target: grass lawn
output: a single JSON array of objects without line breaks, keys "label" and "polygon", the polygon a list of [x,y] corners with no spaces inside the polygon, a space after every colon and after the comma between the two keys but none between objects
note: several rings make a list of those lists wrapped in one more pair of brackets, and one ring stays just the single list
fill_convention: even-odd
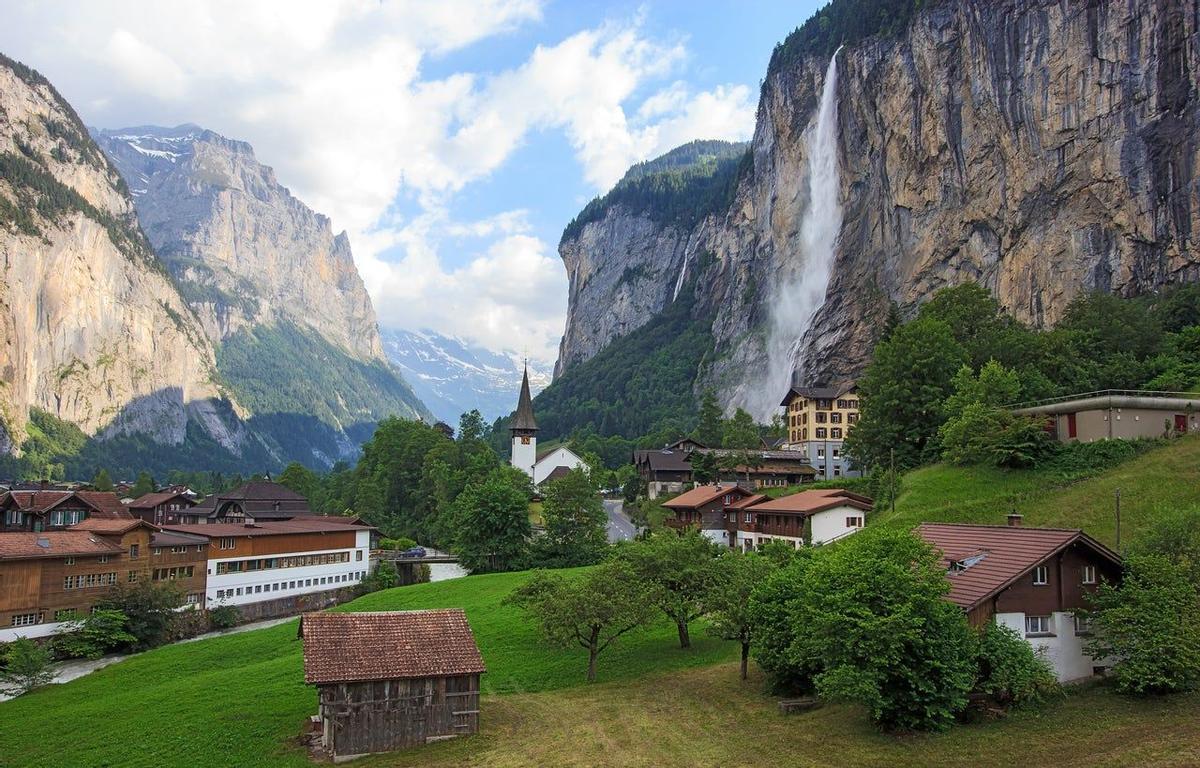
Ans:
[{"label": "grass lawn", "polygon": [[[0,766],[147,766],[306,766],[308,758],[293,744],[307,717],[315,712],[315,690],[303,686],[301,648],[295,620],[272,628],[152,650],[64,685],[54,685],[0,705]],[[343,608],[351,610],[379,610],[448,607],[464,607],[490,671],[483,679],[485,693],[535,692],[582,684],[587,661],[583,650],[547,648],[518,611],[499,603],[528,574],[497,574],[406,587],[368,595]],[[599,658],[599,680],[627,679],[658,671],[708,665],[733,659],[736,647],[708,637],[696,626],[691,650],[678,649],[674,627],[666,622],[618,641]]]},{"label": "grass lawn", "polygon": [[876,511],[871,522],[911,526],[924,521],[992,523],[1003,524],[1006,514],[1014,510],[1023,514],[1027,525],[1081,528],[1110,546],[1115,544],[1114,498],[1117,487],[1122,490],[1122,540],[1127,543],[1143,528],[1159,508],[1200,505],[1200,435],[1188,436],[1149,451],[1089,479],[1067,482],[1054,473],[1042,470],[1006,470],[989,467],[954,467],[942,464],[917,469],[903,476],[894,514],[886,506]]},{"label": "grass lawn", "polygon": [[838,705],[787,717],[778,715],[775,700],[763,695],[758,677],[745,684],[738,682],[736,664],[721,665],[549,693],[484,698],[481,734],[468,740],[445,742],[401,755],[382,756],[362,762],[367,766],[484,766],[506,768],[524,766],[630,766],[694,768],[698,766],[861,766],[975,768],[1014,765],[1053,768],[1069,766],[1194,766],[1200,764],[1200,695],[1148,701],[1124,699],[1099,688],[1083,688],[1039,710],[1019,713],[999,722],[958,727],[943,734],[895,737],[875,731],[862,711]]}]

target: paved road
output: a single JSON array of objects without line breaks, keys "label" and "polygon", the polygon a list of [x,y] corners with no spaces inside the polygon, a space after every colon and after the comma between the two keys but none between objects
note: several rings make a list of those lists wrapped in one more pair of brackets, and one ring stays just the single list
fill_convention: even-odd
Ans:
[{"label": "paved road", "polygon": [[608,516],[607,529],[608,541],[613,542],[632,539],[637,533],[637,528],[624,513],[622,500],[606,500],[603,503]]}]

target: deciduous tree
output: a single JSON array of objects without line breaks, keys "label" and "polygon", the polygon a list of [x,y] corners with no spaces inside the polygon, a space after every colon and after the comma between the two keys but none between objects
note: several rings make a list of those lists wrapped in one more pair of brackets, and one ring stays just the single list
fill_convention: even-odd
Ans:
[{"label": "deciduous tree", "polygon": [[548,566],[563,567],[593,564],[603,557],[607,544],[607,515],[586,470],[576,468],[563,477],[544,484],[542,513],[545,524],[545,534],[537,543],[536,549],[541,563]]},{"label": "deciduous tree", "polygon": [[654,533],[644,539],[626,543],[618,549],[617,558],[628,564],[639,580],[657,586],[657,605],[676,625],[681,649],[690,647],[689,623],[704,614],[707,597],[716,577],[715,560],[720,548],[694,528],[681,534],[669,529]]},{"label": "deciduous tree", "polygon": [[22,637],[9,644],[6,650],[4,663],[0,665],[0,693],[10,696],[19,696],[52,681],[55,675],[50,668],[51,657],[48,650],[29,639]]},{"label": "deciduous tree", "polygon": [[454,502],[454,517],[453,550],[464,567],[473,572],[479,572],[511,570],[521,565],[526,554],[532,529],[529,519],[529,504],[530,494],[528,477],[521,471],[510,467],[502,466],[495,469],[483,480],[468,483]]},{"label": "deciduous tree", "polygon": [[762,584],[774,568],[771,560],[753,553],[745,554],[731,551],[723,554],[715,562],[715,576],[705,598],[705,609],[710,618],[709,632],[720,638],[739,642],[741,647],[741,680],[747,679],[750,649],[756,635],[756,615],[750,607],[750,598],[755,588]]}]

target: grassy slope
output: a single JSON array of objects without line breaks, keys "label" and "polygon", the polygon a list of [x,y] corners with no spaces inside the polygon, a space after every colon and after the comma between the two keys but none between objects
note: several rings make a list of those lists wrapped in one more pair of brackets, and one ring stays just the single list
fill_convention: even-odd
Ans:
[{"label": "grassy slope", "polygon": [[1015,510],[1023,514],[1027,525],[1081,528],[1109,545],[1115,544],[1114,498],[1117,487],[1122,490],[1122,539],[1128,543],[1161,506],[1200,505],[1200,435],[1193,435],[1148,452],[1092,478],[1065,484],[1056,476],[1044,471],[1009,471],[984,467],[958,468],[940,464],[916,470],[904,476],[894,515],[887,507],[878,511],[873,522],[910,525],[925,521],[967,522],[1003,524],[1006,513]]},{"label": "grassy slope", "polygon": [[[52,686],[0,705],[0,723],[55,723],[53,728],[0,727],[0,766],[306,766],[307,758],[292,744],[308,715],[315,713],[315,692],[302,684],[301,644],[296,639],[296,621],[267,629],[162,648],[140,655],[67,684]],[[484,676],[484,691],[504,693],[542,691],[582,683],[586,658],[581,651],[545,647],[516,610],[498,603],[527,574],[504,574],[474,577],[392,590],[367,596],[347,607],[360,610],[465,607],[490,672]],[[663,624],[620,640],[600,658],[600,680],[628,679],[656,671],[711,664],[733,658],[735,648],[695,632],[691,651],[676,648],[673,628]]]}]

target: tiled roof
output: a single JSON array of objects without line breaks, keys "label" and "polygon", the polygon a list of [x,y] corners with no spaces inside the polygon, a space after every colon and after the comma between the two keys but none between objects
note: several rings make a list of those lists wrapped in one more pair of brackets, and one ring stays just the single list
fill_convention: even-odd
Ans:
[{"label": "tiled roof", "polygon": [[1119,556],[1079,530],[981,525],[924,523],[917,527],[918,534],[943,554],[942,562],[949,570],[951,563],[978,555],[984,556],[964,570],[948,574],[952,589],[946,598],[965,609],[970,609],[1008,586],[1031,569],[1070,545],[1077,543],[1089,548],[1116,563],[1120,562]]},{"label": "tiled roof", "polygon": [[728,509],[741,509],[752,506],[761,502],[766,501],[769,497],[763,494],[755,494],[734,502],[728,505]]},{"label": "tiled roof", "polygon": [[387,679],[436,677],[483,673],[486,669],[463,610],[458,608],[437,610],[345,613],[314,613],[303,616],[300,631],[302,636],[306,683],[314,684]]},{"label": "tiled roof", "polygon": [[154,530],[154,526],[138,518],[100,518],[90,517],[70,527],[70,530],[80,530],[98,533],[121,534],[140,526],[144,526]]},{"label": "tiled roof", "polygon": [[795,395],[811,399],[821,399],[830,400],[835,399],[846,393],[856,390],[854,382],[837,387],[825,387],[821,386],[805,387],[795,386],[791,387],[780,404],[786,406]]},{"label": "tiled roof", "polygon": [[571,471],[570,468],[560,465],[550,472],[541,482],[544,483],[561,479],[569,475]]},{"label": "tiled roof", "polygon": [[122,504],[119,497],[114,492],[80,491],[75,494],[86,503],[93,507],[97,512],[90,517],[128,518],[131,516],[124,504]]},{"label": "tiled roof", "polygon": [[151,538],[151,547],[187,546],[196,545],[206,546],[210,543],[206,537],[172,531],[156,531]]},{"label": "tiled roof", "polygon": [[636,451],[634,457],[634,464],[647,463],[652,471],[666,471],[689,472],[693,469],[687,459],[690,454],[680,450],[649,449]]},{"label": "tiled roof", "polygon": [[749,495],[749,492],[733,484],[725,484],[721,485],[700,485],[662,504],[662,506],[669,508],[695,508],[711,502],[728,493],[734,493],[742,496]]},{"label": "tiled roof", "polygon": [[873,501],[867,497],[851,493],[842,489],[812,489],[770,500],[754,505],[753,510],[767,512],[785,512],[808,515],[841,506],[847,506],[864,511],[871,511]]},{"label": "tiled roof", "polygon": [[331,520],[323,516],[312,515],[288,520],[268,521],[255,524],[251,526],[239,523],[220,523],[177,525],[162,525],[163,530],[173,531],[212,538],[219,537],[252,537],[304,533],[341,532],[348,530],[370,530],[370,527]]},{"label": "tiled roof", "polygon": [[0,533],[0,560],[22,560],[38,558],[113,554],[123,552],[122,546],[107,541],[88,531],[65,530],[65,531]]},{"label": "tiled roof", "polygon": [[129,514],[116,495],[110,492],[84,491],[41,490],[37,491],[9,491],[0,501],[7,506],[10,502],[19,509],[35,513],[48,511],[75,498],[92,509],[92,517],[109,518],[129,518]]}]

